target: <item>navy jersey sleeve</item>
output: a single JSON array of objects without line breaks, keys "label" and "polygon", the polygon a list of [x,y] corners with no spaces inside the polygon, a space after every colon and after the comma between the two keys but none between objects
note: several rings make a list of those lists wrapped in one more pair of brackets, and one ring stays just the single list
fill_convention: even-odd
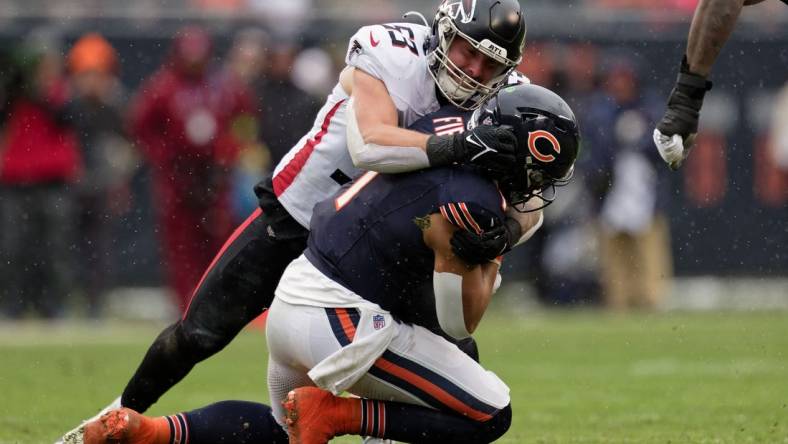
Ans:
[{"label": "navy jersey sleeve", "polygon": [[479,234],[489,230],[503,223],[506,203],[494,182],[464,168],[455,168],[451,179],[441,188],[439,200],[439,210],[443,217],[460,229]]},{"label": "navy jersey sleeve", "polygon": [[445,135],[464,132],[468,121],[473,111],[468,111],[462,110],[452,105],[445,105],[438,110],[424,116],[409,126],[409,129],[421,132],[426,134]]}]

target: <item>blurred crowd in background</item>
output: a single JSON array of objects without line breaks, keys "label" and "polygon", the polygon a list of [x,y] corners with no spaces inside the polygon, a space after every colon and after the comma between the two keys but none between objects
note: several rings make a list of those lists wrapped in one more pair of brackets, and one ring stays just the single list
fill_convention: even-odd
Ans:
[{"label": "blurred crowd in background", "polygon": [[[218,31],[199,19],[153,41],[141,35],[122,38],[80,27],[65,33],[46,23],[0,41],[0,318],[102,316],[104,295],[117,286],[164,285],[170,289],[175,307],[185,309],[192,290],[224,241],[257,205],[252,188],[305,133],[342,67],[346,41],[354,27],[346,23],[336,39],[298,35],[316,9],[330,16],[350,2],[223,0],[183,0],[176,2],[59,2],[57,7],[99,14],[131,7],[155,16],[157,11],[202,10],[242,13],[253,10],[268,15],[259,26],[240,23],[231,30]],[[669,289],[677,258],[680,272],[693,272],[692,263],[728,250],[691,251],[705,238],[694,222],[750,214],[784,215],[756,237],[783,229],[788,200],[788,83],[784,40],[781,60],[762,60],[778,81],[760,82],[761,94],[722,89],[705,104],[703,130],[683,177],[665,168],[651,142],[651,131],[662,110],[681,41],[642,53],[637,45],[577,38],[554,38],[539,32],[528,43],[521,70],[535,83],[551,88],[566,98],[580,120],[583,146],[573,184],[560,190],[558,201],[546,210],[546,223],[536,237],[507,257],[503,270],[505,282],[531,282],[545,305],[592,304],[618,310],[659,308]],[[787,274],[784,231],[762,254],[777,256],[744,272],[777,276]],[[425,9],[420,2],[373,1],[366,22],[395,21],[408,6]],[[638,10],[652,3],[634,0],[588,0],[577,5]],[[751,160],[744,174],[753,179],[750,189],[725,178],[742,158]],[[677,0],[663,6],[691,13],[697,1]],[[23,14],[32,2],[11,2],[5,15]],[[670,61],[657,70],[654,56],[670,47]],[[764,118],[748,120],[742,106],[761,112]],[[670,234],[677,219],[684,230],[680,241]],[[741,153],[732,162],[726,148],[738,144]],[[761,214],[739,203],[752,198]],[[720,262],[723,271],[737,266],[733,259]],[[749,133],[732,137],[744,125]]]}]

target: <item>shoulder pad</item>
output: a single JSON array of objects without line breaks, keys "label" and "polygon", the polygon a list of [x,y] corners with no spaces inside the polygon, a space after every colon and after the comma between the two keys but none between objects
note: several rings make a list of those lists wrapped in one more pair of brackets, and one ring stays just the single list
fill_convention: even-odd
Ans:
[{"label": "shoulder pad", "polygon": [[463,230],[478,234],[480,234],[495,226],[495,218],[488,218],[483,215],[475,214],[469,209],[476,206],[462,202],[452,202],[440,206],[439,209],[443,217],[453,225]]},{"label": "shoulder pad", "polygon": [[457,227],[461,229],[479,234],[503,223],[506,204],[502,196],[493,182],[475,174],[463,171],[458,171],[442,188],[439,209],[444,218]]},{"label": "shoulder pad", "polygon": [[388,77],[400,78],[407,74],[411,66],[415,66],[417,61],[424,56],[424,40],[429,34],[429,30],[426,26],[409,23],[391,23],[361,27],[350,39],[346,59],[347,65],[356,67],[382,80],[386,81]]}]

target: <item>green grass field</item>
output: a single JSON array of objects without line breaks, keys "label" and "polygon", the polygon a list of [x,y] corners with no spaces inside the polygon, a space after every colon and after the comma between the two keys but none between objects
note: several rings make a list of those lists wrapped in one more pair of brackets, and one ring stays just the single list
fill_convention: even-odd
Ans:
[{"label": "green grass field", "polygon": [[[499,310],[489,313],[477,335],[483,365],[497,373],[511,387],[514,418],[511,430],[498,442],[515,443],[788,443],[788,313],[745,312],[729,313],[677,313],[619,316],[595,312],[541,313],[519,318]],[[51,443],[55,437],[117,396],[161,326],[118,324],[95,325],[0,325],[0,443]],[[267,401],[265,386],[266,353],[263,335],[258,330],[244,333],[226,351],[198,366],[183,382],[165,396],[149,413],[162,414],[191,409],[220,399],[246,399]],[[335,442],[358,443],[358,439],[342,438]]]}]

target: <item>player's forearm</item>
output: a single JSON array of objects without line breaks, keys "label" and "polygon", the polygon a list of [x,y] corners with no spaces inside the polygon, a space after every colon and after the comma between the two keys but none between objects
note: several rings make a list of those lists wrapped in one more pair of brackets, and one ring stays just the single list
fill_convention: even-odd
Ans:
[{"label": "player's forearm", "polygon": [[413,147],[418,148],[426,152],[426,147],[429,136],[430,135],[411,130],[383,124],[374,125],[362,132],[362,136],[365,143],[373,144],[381,146],[402,147]]},{"label": "player's forearm", "polygon": [[489,262],[479,266],[478,273],[474,273],[474,278],[467,276],[463,279],[463,314],[466,328],[469,333],[473,333],[478,326],[492,298],[494,285],[499,266],[496,262]]},{"label": "player's forearm", "polygon": [[396,173],[412,171],[429,167],[429,161],[425,149],[428,136],[421,133],[392,126],[384,123],[366,124],[363,130],[358,126],[357,115],[352,102],[348,111],[347,134],[347,147],[354,165],[358,168],[386,173]]},{"label": "player's forearm", "polygon": [[686,54],[690,72],[707,77],[714,63],[733,30],[745,1],[741,0],[701,0],[695,12],[690,29]]},{"label": "player's forearm", "polygon": [[426,153],[428,135],[398,127],[398,113],[393,101],[382,81],[358,69],[345,69],[340,77],[340,83],[352,95],[347,104],[347,146],[354,165],[358,168],[386,173],[394,173],[412,171],[428,167],[429,163]]}]

